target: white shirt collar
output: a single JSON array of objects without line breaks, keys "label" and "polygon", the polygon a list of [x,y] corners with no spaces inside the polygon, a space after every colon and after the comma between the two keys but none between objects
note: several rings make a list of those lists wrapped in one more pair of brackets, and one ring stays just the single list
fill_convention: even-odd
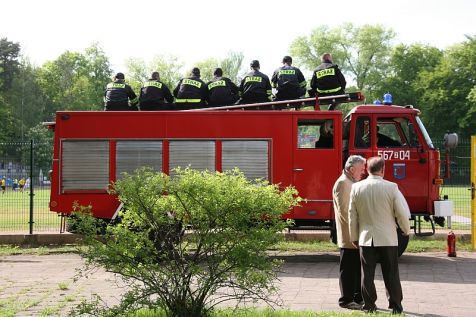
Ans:
[{"label": "white shirt collar", "polygon": [[367,177],[370,179],[383,179],[383,177],[382,176],[374,175],[371,174]]}]

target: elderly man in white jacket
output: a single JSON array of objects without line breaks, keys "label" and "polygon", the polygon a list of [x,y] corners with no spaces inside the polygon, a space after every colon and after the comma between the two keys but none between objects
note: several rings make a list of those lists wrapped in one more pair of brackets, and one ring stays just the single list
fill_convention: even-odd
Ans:
[{"label": "elderly man in white jacket", "polygon": [[398,251],[397,222],[405,236],[410,233],[410,225],[408,217],[408,206],[398,188],[397,184],[383,179],[385,163],[382,157],[373,157],[367,160],[367,170],[369,174],[368,178],[353,185],[350,196],[349,214],[350,237],[353,244],[360,247],[360,252],[362,272],[362,295],[364,302],[364,310],[368,312],[374,312],[377,308],[375,304],[377,297],[374,281],[374,277],[377,258],[380,260],[384,282],[386,287],[389,306],[394,314],[399,314],[403,312],[402,301],[403,297],[398,268]]},{"label": "elderly man in white jacket", "polygon": [[359,155],[350,155],[346,161],[342,174],[336,181],[333,187],[333,203],[335,218],[337,238],[337,243],[340,249],[339,282],[341,296],[339,299],[339,306],[348,309],[361,309],[363,300],[361,293],[361,280],[360,257],[358,247],[353,246],[349,231],[348,213],[350,196],[351,189],[353,184],[361,179],[365,171],[365,158]]}]

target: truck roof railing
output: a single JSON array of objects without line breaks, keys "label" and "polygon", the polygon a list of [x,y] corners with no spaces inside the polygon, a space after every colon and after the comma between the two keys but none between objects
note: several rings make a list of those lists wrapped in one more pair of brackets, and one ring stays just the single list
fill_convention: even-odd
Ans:
[{"label": "truck roof railing", "polygon": [[[181,111],[200,111],[223,110],[280,110],[284,108],[293,108],[297,109],[303,107],[303,103],[306,106],[314,105],[314,110],[320,110],[320,105],[328,105],[332,104],[337,105],[341,103],[346,103],[363,101],[365,98],[361,92],[354,92],[337,95],[327,96],[289,100],[279,101],[274,101],[259,103],[213,107],[184,110]],[[274,107],[279,106],[281,107]]]}]

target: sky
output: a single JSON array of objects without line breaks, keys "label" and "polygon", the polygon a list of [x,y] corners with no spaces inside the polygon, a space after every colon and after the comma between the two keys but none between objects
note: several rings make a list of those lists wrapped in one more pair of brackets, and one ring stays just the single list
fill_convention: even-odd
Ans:
[{"label": "sky", "polygon": [[397,36],[393,43],[420,43],[432,45],[442,49],[466,39],[465,34],[476,35],[476,0],[336,0],[332,1],[310,0],[260,0],[169,0],[165,1],[85,0],[78,1],[58,0],[6,0],[1,3],[0,28],[0,37],[20,43],[23,54],[38,66],[49,60],[53,60],[66,51],[81,51],[97,42],[109,58],[114,72],[126,72],[124,61],[128,58],[142,58],[146,61],[159,54],[169,54],[177,56],[186,63],[186,68],[190,69],[195,62],[212,57],[221,59],[230,51],[240,51],[245,54],[244,65],[248,65],[252,59],[260,60],[261,70],[269,75],[281,64],[282,56],[289,54],[289,46],[296,37],[309,35],[316,26],[326,25],[332,28],[349,21],[358,26],[365,24],[380,24],[394,30]]}]

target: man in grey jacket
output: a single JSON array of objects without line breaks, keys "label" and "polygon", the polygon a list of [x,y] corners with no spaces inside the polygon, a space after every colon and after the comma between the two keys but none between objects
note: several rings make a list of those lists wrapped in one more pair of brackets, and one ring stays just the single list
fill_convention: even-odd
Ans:
[{"label": "man in grey jacket", "polygon": [[348,211],[351,190],[352,184],[360,180],[365,170],[365,159],[359,155],[352,155],[347,159],[342,174],[336,181],[333,187],[333,200],[337,238],[337,242],[340,249],[339,283],[341,296],[339,299],[339,306],[348,309],[362,309],[361,280],[359,249],[353,245],[349,234]]},{"label": "man in grey jacket", "polygon": [[403,313],[402,301],[403,297],[398,268],[398,249],[397,222],[405,236],[411,231],[408,216],[408,207],[403,196],[400,192],[397,184],[383,179],[385,166],[385,160],[380,157],[372,157],[367,160],[367,170],[369,174],[368,178],[353,185],[351,190],[349,212],[350,238],[354,245],[360,247],[360,253],[362,273],[362,294],[364,302],[364,310],[368,312],[375,312],[377,308],[375,304],[377,297],[374,281],[375,270],[378,257],[380,262],[390,308],[395,315]]}]

